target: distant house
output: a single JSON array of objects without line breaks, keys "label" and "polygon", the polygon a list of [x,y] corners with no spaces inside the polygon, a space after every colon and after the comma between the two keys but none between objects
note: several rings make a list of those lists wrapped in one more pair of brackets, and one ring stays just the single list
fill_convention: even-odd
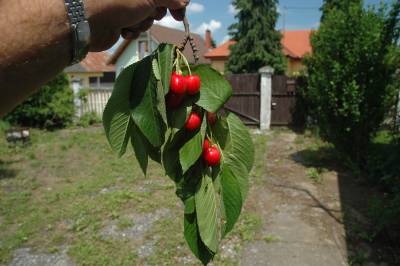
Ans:
[{"label": "distant house", "polygon": [[112,89],[115,79],[115,67],[106,63],[109,59],[109,54],[106,52],[92,53],[91,51],[83,61],[77,64],[68,67],[63,71],[67,74],[71,81],[80,81],[82,88],[103,89]]},{"label": "distant house", "polygon": [[[74,92],[75,96],[76,116],[80,117],[86,113],[95,113],[100,117],[111,94],[114,84],[116,75],[115,74],[115,66],[106,64],[109,58],[109,54],[106,52],[101,52],[97,53],[89,53],[83,61],[79,63],[66,68],[64,71],[71,81],[71,88]],[[82,101],[80,91],[88,89],[86,99]]]},{"label": "distant house", "polygon": [[[303,59],[305,55],[312,52],[312,50],[310,42],[311,30],[299,30],[295,31],[286,31],[282,32],[282,39],[281,41],[283,52],[286,56],[288,60],[287,74],[292,75],[297,72],[301,71],[304,67],[303,63]],[[225,65],[230,55],[230,51],[229,47],[235,44],[235,41],[230,40],[226,42],[205,54],[205,58],[210,59],[212,67],[221,72],[222,74],[225,70]]]},{"label": "distant house", "polygon": [[[124,40],[107,62],[110,65],[115,65],[117,75],[127,66],[140,60],[154,51],[160,43],[170,43],[178,45],[181,43],[185,36],[184,31],[179,30],[157,25],[153,25],[150,30],[141,34],[139,38],[135,40]],[[210,39],[206,42],[200,35],[192,33],[192,36],[196,45],[199,50],[199,54],[200,58],[199,63],[209,63],[210,61],[204,57],[211,47],[211,36],[207,34],[205,35]],[[191,49],[188,43],[184,52],[184,53],[190,63],[193,63],[193,57]]]}]

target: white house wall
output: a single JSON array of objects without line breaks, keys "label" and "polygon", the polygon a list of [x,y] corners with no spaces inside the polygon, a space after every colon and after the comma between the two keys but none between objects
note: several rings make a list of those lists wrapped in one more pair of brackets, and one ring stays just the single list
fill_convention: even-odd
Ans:
[{"label": "white house wall", "polygon": [[[116,76],[117,76],[121,73],[123,69],[132,64],[138,61],[139,55],[138,46],[138,42],[142,40],[146,40],[148,39],[141,38],[131,42],[125,50],[120,56],[116,62],[115,67],[116,65]],[[152,39],[150,40],[150,44],[149,46],[151,51],[150,52],[154,51],[157,48],[158,44]]]}]

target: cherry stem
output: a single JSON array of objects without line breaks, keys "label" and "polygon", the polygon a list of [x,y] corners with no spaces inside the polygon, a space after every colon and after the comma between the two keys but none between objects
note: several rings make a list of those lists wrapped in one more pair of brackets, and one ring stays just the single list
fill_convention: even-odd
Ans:
[{"label": "cherry stem", "polygon": [[177,58],[181,58],[188,70],[189,74],[189,75],[193,75],[192,74],[189,63],[188,62],[184,54],[178,49],[176,50],[177,54]]},{"label": "cherry stem", "polygon": [[191,35],[190,31],[190,27],[189,22],[186,15],[185,14],[183,21],[184,26],[185,30],[185,37],[180,46],[179,45],[179,50],[182,51],[184,50],[187,43],[189,42],[190,45],[192,50],[195,62],[195,64],[198,62],[199,58],[198,53],[197,55],[198,50],[195,43],[194,44],[194,39]]}]

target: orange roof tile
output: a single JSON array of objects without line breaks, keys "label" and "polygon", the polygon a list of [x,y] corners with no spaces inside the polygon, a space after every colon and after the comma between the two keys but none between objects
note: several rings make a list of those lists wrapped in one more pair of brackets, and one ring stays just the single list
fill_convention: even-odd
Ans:
[{"label": "orange roof tile", "polygon": [[97,52],[99,53],[90,52],[82,62],[80,63],[82,67],[86,69],[88,73],[89,72],[113,72],[115,71],[115,67],[110,65],[107,65],[107,61],[110,55],[106,52]]},{"label": "orange roof tile", "polygon": [[230,53],[230,49],[229,48],[230,46],[235,44],[236,42],[232,40],[230,40],[228,41],[206,53],[204,56],[207,58],[225,58],[229,57]]},{"label": "orange roof tile", "polygon": [[311,42],[310,44],[310,39],[312,31],[310,30],[298,30],[294,31],[287,31],[283,32],[283,37],[281,41],[283,47],[287,50],[289,50],[285,54],[291,57],[298,58],[303,58],[307,53],[311,53],[312,51]]},{"label": "orange roof tile", "polygon": [[[310,30],[298,30],[296,31],[286,31],[282,33],[282,38],[281,42],[283,51],[286,56],[294,58],[303,58],[305,54],[313,52],[311,47],[310,38],[312,31]],[[230,40],[221,45],[205,54],[205,57],[211,59],[211,58],[216,59],[225,59],[230,56],[230,51],[229,47],[237,42]]]}]

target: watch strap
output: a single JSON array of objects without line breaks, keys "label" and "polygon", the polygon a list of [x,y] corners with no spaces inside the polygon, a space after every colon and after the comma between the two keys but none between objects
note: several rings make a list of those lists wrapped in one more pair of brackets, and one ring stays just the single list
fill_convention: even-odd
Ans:
[{"label": "watch strap", "polygon": [[70,23],[72,34],[72,57],[71,64],[75,64],[79,62],[84,59],[87,54],[89,50],[90,38],[90,29],[89,24],[85,16],[85,10],[83,0],[64,0],[66,8]]}]

